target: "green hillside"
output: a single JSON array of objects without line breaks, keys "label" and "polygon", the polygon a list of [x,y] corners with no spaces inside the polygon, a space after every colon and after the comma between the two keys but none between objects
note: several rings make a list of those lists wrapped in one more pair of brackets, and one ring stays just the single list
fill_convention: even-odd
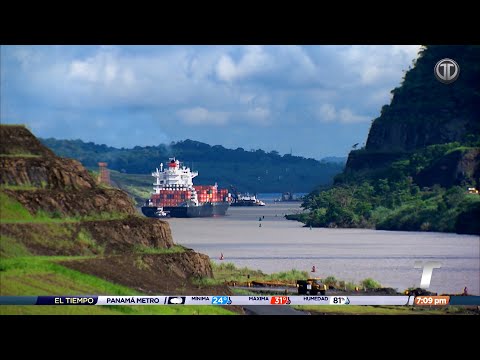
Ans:
[{"label": "green hillside", "polygon": [[[106,281],[100,278],[72,270],[58,264],[61,261],[76,261],[83,257],[29,257],[18,257],[1,260],[1,280],[0,295],[32,296],[53,295],[78,295],[87,294],[119,296],[145,295],[133,289]],[[62,306],[0,306],[0,315],[38,315],[42,314],[59,315],[79,315],[83,314],[96,315],[197,315],[203,314],[216,315],[229,315],[233,313],[220,307],[190,306],[83,306]]]}]

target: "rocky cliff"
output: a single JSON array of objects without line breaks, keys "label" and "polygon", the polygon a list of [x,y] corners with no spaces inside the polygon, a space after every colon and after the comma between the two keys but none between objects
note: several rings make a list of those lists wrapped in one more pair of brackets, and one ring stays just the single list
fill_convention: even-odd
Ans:
[{"label": "rocky cliff", "polygon": [[449,188],[455,185],[472,184],[480,184],[480,148],[464,150],[456,150],[448,153],[441,157],[436,161],[416,174],[414,179],[417,184],[422,187],[428,187],[437,184],[443,187]]}]

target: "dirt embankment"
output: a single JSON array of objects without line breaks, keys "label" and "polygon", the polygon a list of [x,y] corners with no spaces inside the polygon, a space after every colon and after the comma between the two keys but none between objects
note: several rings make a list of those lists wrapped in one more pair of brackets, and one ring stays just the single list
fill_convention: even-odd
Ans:
[{"label": "dirt embankment", "polygon": [[67,261],[60,263],[64,266],[105,279],[109,281],[127,286],[147,294],[194,295],[200,294],[211,295],[221,289],[220,294],[231,294],[227,287],[222,285],[214,288],[202,286],[195,279],[203,277],[212,277],[212,270],[208,256],[191,251],[187,251],[183,253],[165,254],[125,254],[107,257],[109,259],[98,258],[75,261]]},{"label": "dirt embankment", "polygon": [[92,221],[83,222],[82,226],[87,229],[90,233],[97,241],[105,246],[105,253],[122,252],[127,252],[132,250],[136,246],[142,246],[156,248],[171,248],[174,244],[170,227],[168,222],[155,219],[134,217],[130,217],[124,220]]},{"label": "dirt embankment", "polygon": [[[49,213],[56,219],[27,223],[0,223],[0,232],[13,248],[21,243],[32,255],[99,255],[91,259],[63,261],[64,266],[120,284],[148,294],[231,295],[227,286],[204,286],[199,278],[213,276],[209,257],[188,249],[184,252],[148,254],[140,248],[159,249],[170,249],[174,244],[168,222],[135,216],[137,212],[128,194],[119,189],[100,187],[86,169],[77,161],[58,157],[50,150],[44,146],[23,126],[2,126],[0,128],[0,185],[4,185],[3,192],[23,205],[32,215],[40,211]],[[94,221],[62,222],[62,218],[69,216],[86,216],[99,219]],[[128,215],[123,220],[101,220],[112,215]]]},{"label": "dirt embankment", "polygon": [[[60,262],[60,264],[71,269],[102,278],[108,281],[126,286],[148,295],[202,295],[206,296],[219,295],[233,296],[233,293],[227,285],[203,285],[199,279],[213,276],[209,256],[191,251],[181,253],[167,254],[124,254],[105,258],[99,257],[92,259]],[[245,313],[241,306],[227,306],[228,310],[241,314]]]},{"label": "dirt embankment", "polygon": [[137,212],[132,203],[132,201],[124,191],[118,189],[95,188],[82,191],[72,191],[40,189],[36,190],[3,190],[6,194],[20,202],[30,213],[34,214],[41,210],[50,213],[56,213],[62,216],[94,216],[107,213],[112,214],[118,214],[135,215]]}]

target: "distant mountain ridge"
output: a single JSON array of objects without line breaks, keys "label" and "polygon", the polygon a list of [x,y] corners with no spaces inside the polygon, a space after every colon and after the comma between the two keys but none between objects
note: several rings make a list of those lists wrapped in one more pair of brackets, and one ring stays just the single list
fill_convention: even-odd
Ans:
[{"label": "distant mountain ridge", "polygon": [[207,144],[189,139],[156,146],[135,147],[130,149],[112,147],[79,140],[60,140],[52,138],[40,139],[42,143],[60,156],[73,158],[90,168],[96,168],[99,161],[107,162],[110,169],[129,174],[150,174],[161,162],[165,163],[169,157],[173,156],[200,173],[195,182],[200,185],[217,183],[223,187],[233,185],[241,192],[310,192],[317,184],[326,185],[331,184],[335,175],[339,174],[344,169],[344,163],[338,160],[334,161],[319,160],[286,154],[282,156],[276,151],[266,152],[262,150],[247,151],[242,148],[232,149],[227,149],[220,145],[211,146]]},{"label": "distant mountain ridge", "polygon": [[338,163],[345,164],[348,158],[349,157],[342,157],[332,156],[328,156],[330,157],[325,157],[320,160],[323,162],[327,162]]}]

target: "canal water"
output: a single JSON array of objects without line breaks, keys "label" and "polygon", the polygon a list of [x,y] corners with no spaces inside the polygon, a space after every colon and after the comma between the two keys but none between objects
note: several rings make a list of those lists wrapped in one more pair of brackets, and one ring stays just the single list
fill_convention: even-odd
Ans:
[{"label": "canal water", "polygon": [[[423,269],[413,267],[417,261],[424,263],[430,261],[440,262],[442,268],[434,269],[429,290],[440,293],[461,293],[466,285],[470,294],[480,295],[480,240],[478,236],[443,233],[386,231],[362,229],[347,229],[305,228],[302,223],[286,220],[283,215],[301,211],[299,202],[274,202],[272,197],[258,195],[261,200],[266,200],[267,207],[230,207],[225,217],[183,219],[173,218],[167,220],[171,226],[174,242],[208,255],[215,262],[232,262],[238,267],[247,267],[269,273],[295,269],[307,271],[313,276],[318,277],[334,276],[340,280],[358,282],[366,278],[372,278],[380,282],[383,286],[395,288],[402,291],[410,287],[419,287]],[[310,272],[313,266],[317,267],[315,273]],[[219,259],[222,253],[225,260]]]}]

